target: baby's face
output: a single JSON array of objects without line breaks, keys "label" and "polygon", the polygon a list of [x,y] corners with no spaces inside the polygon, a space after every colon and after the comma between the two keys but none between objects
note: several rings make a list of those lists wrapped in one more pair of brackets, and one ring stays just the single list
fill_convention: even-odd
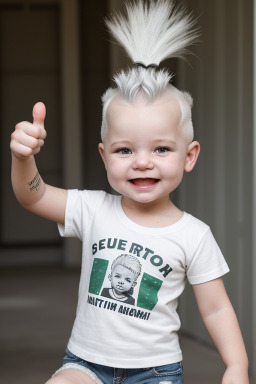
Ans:
[{"label": "baby's face", "polygon": [[117,265],[114,269],[111,274],[111,283],[112,287],[117,293],[121,294],[126,292],[130,290],[135,280],[135,274],[127,268],[121,265]]},{"label": "baby's face", "polygon": [[178,101],[167,92],[152,103],[148,103],[145,99],[139,99],[132,104],[117,98],[112,100],[108,108],[106,117],[108,128],[104,139],[104,143],[99,145],[99,149],[106,167],[109,182],[112,188],[128,199],[141,203],[148,203],[163,199],[169,199],[169,195],[181,182],[186,164],[189,144],[185,138],[179,126],[181,119],[181,110]]}]

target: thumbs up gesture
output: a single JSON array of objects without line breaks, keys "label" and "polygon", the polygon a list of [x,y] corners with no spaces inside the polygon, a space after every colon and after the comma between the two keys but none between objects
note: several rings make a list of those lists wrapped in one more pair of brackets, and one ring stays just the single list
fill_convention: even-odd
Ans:
[{"label": "thumbs up gesture", "polygon": [[46,132],[44,128],[44,122],[46,114],[46,109],[44,103],[38,102],[40,103],[35,104],[32,112],[33,118],[33,123],[27,122],[21,122],[17,124],[14,131],[11,136],[11,140],[10,147],[12,152],[14,156],[21,159],[25,159],[29,157],[38,153],[43,145],[46,137]]}]

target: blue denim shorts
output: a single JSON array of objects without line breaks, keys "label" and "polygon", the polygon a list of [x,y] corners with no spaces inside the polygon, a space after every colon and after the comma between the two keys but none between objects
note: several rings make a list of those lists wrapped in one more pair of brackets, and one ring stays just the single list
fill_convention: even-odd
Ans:
[{"label": "blue denim shorts", "polygon": [[69,368],[77,369],[85,373],[90,377],[98,384],[183,384],[183,370],[181,362],[155,367],[135,369],[126,369],[114,368],[88,362],[76,356],[67,349],[66,350],[66,355],[63,359],[63,365],[56,373],[62,370]]}]

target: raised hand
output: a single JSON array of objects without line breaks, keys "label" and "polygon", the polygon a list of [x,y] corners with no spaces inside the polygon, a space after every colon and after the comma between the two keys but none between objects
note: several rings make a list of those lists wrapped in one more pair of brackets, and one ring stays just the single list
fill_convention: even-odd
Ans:
[{"label": "raised hand", "polygon": [[44,124],[46,113],[46,109],[44,103],[39,102],[34,105],[32,114],[33,116],[33,123],[28,122],[24,121],[17,124],[14,131],[11,136],[11,140],[10,147],[12,152],[14,156],[20,159],[25,159],[29,157],[38,153],[43,145],[46,137],[46,132],[44,128]]}]

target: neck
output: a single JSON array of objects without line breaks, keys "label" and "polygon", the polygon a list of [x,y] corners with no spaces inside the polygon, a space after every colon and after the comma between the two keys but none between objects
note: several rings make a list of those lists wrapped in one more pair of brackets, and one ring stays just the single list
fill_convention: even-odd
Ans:
[{"label": "neck", "polygon": [[123,195],[122,200],[122,206],[125,212],[127,210],[131,210],[144,214],[153,214],[155,213],[160,214],[160,213],[173,208],[175,207],[176,208],[174,204],[170,201],[169,197],[164,197],[160,199],[147,203],[143,203],[137,202]]},{"label": "neck", "polygon": [[148,227],[162,227],[174,224],[176,222],[183,216],[183,212],[176,207],[170,200],[165,198],[155,201],[148,203],[139,203],[124,196],[122,198],[122,207],[124,211],[128,218],[138,224]]}]

